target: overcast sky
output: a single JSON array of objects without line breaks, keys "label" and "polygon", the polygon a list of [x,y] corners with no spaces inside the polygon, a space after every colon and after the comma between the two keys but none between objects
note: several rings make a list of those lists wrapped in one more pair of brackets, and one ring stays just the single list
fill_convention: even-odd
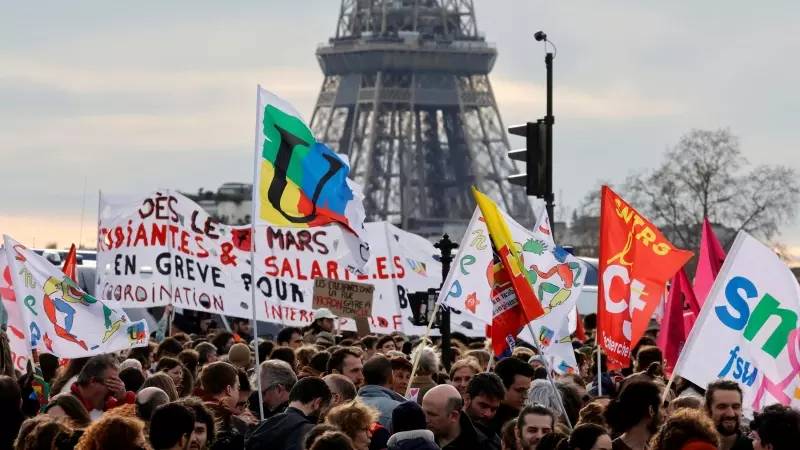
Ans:
[{"label": "overcast sky", "polygon": [[[322,79],[313,51],[334,33],[339,0],[243,0],[41,1],[0,0],[0,159],[4,168],[0,204],[0,230],[27,244],[57,240],[62,245],[78,240],[85,179],[87,187],[83,242],[91,244],[95,238],[98,190],[117,193],[142,192],[161,186],[193,191],[201,187],[214,190],[225,181],[251,181],[255,90],[257,82],[291,102],[309,119]],[[544,115],[544,48],[531,35],[543,28],[559,48],[555,69],[555,181],[562,205],[574,208],[599,179],[621,181],[629,172],[656,165],[662,152],[690,128],[730,127],[740,137],[747,156],[752,163],[784,163],[800,169],[797,147],[800,131],[796,123],[800,92],[796,86],[800,37],[796,30],[800,3],[774,0],[766,8],[741,0],[690,2],[565,2],[522,0],[475,0],[479,28],[501,52],[491,78],[505,124],[519,123]],[[800,246],[800,228],[796,224],[784,231],[783,242]]]}]

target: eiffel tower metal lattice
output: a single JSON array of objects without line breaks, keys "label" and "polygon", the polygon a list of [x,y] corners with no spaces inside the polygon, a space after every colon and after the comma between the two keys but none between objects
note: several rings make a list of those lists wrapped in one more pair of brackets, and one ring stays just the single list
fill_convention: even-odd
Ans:
[{"label": "eiffel tower metal lattice", "polygon": [[427,234],[438,234],[446,224],[462,224],[469,220],[476,206],[469,187],[474,185],[524,224],[532,225],[534,214],[523,189],[510,186],[505,177],[517,172],[516,164],[507,157],[508,141],[488,76],[496,60],[497,50],[478,33],[472,0],[342,0],[335,36],[315,52],[325,77],[311,121],[311,127],[317,138],[339,153],[348,155],[351,165],[351,177],[363,186],[368,220],[388,220],[407,230]]}]

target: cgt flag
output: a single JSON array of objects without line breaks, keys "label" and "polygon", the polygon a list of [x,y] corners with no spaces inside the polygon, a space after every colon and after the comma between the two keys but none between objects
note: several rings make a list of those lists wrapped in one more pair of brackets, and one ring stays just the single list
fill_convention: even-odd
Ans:
[{"label": "cgt flag", "polygon": [[661,299],[667,280],[693,256],[691,252],[675,248],[653,224],[649,222],[607,186],[603,186],[601,203],[598,301],[598,321],[597,338],[600,345],[608,354],[608,370],[624,369],[629,366],[632,343],[636,343],[643,334]]},{"label": "cgt flag", "polygon": [[370,258],[369,246],[366,241],[365,214],[360,187],[348,179],[349,165],[324,144],[316,141],[311,131],[294,108],[290,104],[258,86],[257,98],[258,112],[256,132],[254,202],[255,224],[264,223],[287,227],[316,227],[334,223],[350,231],[345,240],[356,260],[351,270],[359,272]]},{"label": "cgt flag", "polygon": [[6,257],[11,270],[13,285],[24,333],[29,340],[31,349],[49,353],[62,358],[88,357],[147,345],[149,333],[146,321],[131,322],[124,312],[112,308],[82,291],[62,272],[48,261],[9,237],[4,235]]},{"label": "cgt flag", "polygon": [[490,199],[473,187],[473,194],[484,218],[487,229],[502,264],[508,276],[517,300],[521,305],[527,324],[545,314],[539,300],[536,296],[523,268],[508,227],[497,205]]}]

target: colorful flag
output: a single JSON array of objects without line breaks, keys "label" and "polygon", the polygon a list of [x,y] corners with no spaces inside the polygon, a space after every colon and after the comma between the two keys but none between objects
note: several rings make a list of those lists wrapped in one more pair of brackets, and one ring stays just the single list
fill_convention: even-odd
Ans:
[{"label": "colorful flag", "polygon": [[499,253],[495,251],[493,265],[489,274],[492,287],[492,320],[491,331],[492,346],[495,356],[501,357],[514,350],[517,336],[520,330],[527,322],[521,306],[517,299],[509,273],[504,267],[499,257]]},{"label": "colorful flag", "polygon": [[255,152],[256,175],[253,196],[256,224],[264,223],[287,227],[312,227],[330,224],[337,224],[349,230],[354,238],[352,251],[364,261],[355,269],[360,270],[369,259],[369,251],[364,224],[365,214],[360,188],[348,178],[350,167],[342,158],[325,145],[317,141],[299,113],[288,103],[258,86],[258,102],[257,140]]},{"label": "colorful flag", "polygon": [[[662,351],[665,361],[665,373],[671,374],[681,352],[696,317],[694,312],[688,307],[689,303],[695,302],[691,286],[683,267],[673,277],[669,292],[666,301],[664,317],[662,321],[657,344]],[[692,317],[691,322],[686,320],[687,314]]]},{"label": "colorful flag", "polygon": [[699,256],[698,264],[694,281],[694,291],[698,305],[701,309],[706,298],[724,262],[726,255],[711,226],[708,218],[704,218]]},{"label": "colorful flag", "polygon": [[773,250],[741,230],[737,236],[721,269],[675,366],[674,373],[700,386],[721,379],[734,381],[743,391],[743,413],[748,417],[765,406],[778,403],[796,408],[800,407],[800,387],[798,383],[800,372],[800,334],[798,316],[800,312],[800,285],[792,272]]},{"label": "colorful flag", "polygon": [[67,276],[43,258],[8,236],[4,236],[6,257],[11,270],[13,285],[17,302],[26,336],[29,340],[30,348],[65,358],[88,357],[147,345],[149,335],[146,321],[131,322],[121,309],[115,309],[84,292]]},{"label": "colorful flag", "polygon": [[607,186],[602,186],[600,232],[599,277],[598,290],[599,294],[597,342],[608,354],[608,369],[613,370],[627,368],[630,363],[630,351],[643,334],[661,299],[667,280],[692,257],[691,252],[675,248],[654,225],[642,216]]},{"label": "colorful flag", "polygon": [[521,304],[526,320],[530,322],[545,314],[545,313],[529,282],[511,236],[509,228],[498,207],[493,201],[472,187],[473,193],[484,218],[488,232],[511,283],[517,300]]}]

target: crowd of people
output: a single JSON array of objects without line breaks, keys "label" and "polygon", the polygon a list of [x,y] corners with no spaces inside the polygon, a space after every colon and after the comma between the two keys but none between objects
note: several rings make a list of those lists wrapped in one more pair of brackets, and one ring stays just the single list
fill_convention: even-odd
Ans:
[{"label": "crowd of people", "polygon": [[[232,331],[215,331],[211,334],[186,334],[175,325],[170,336],[164,337],[164,319],[149,346],[118,354],[62,361],[45,353],[38,358],[50,392],[49,402],[43,406],[33,392],[31,375],[13,369],[7,339],[2,339],[0,394],[0,449],[157,450],[255,449],[316,450],[784,450],[800,448],[800,411],[775,404],[755,413],[751,421],[743,415],[743,391],[738,383],[723,379],[702,387],[677,378],[667,393],[661,353],[651,335],[645,335],[632,352],[633,367],[622,371],[607,371],[604,355],[597,355],[589,325],[587,342],[573,341],[579,370],[565,374],[548,373],[544,359],[523,342],[509,356],[496,361],[484,339],[474,340],[455,334],[449,342],[430,342],[396,333],[384,336],[335,335],[333,315],[322,312],[308,329],[283,328],[273,340],[251,339],[249,321],[235,320]],[[450,345],[451,364],[441,362],[441,345]]]}]

